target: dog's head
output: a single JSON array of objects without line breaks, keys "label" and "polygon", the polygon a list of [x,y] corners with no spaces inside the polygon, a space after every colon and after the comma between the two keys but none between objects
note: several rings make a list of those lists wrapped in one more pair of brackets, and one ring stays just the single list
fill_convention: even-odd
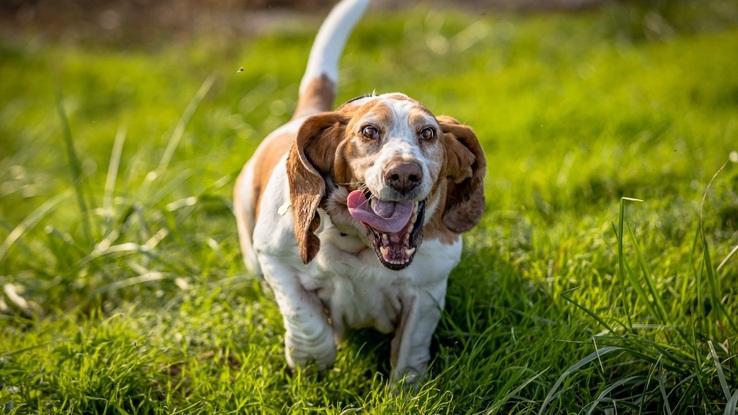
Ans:
[{"label": "dog's head", "polygon": [[479,221],[484,209],[483,181],[486,165],[483,151],[473,131],[449,116],[436,117],[418,102],[402,94],[387,94],[379,96],[363,97],[348,102],[333,112],[320,113],[305,120],[290,151],[288,158],[288,175],[295,222],[295,232],[301,259],[307,264],[317,253],[321,243],[313,233],[319,225],[317,209],[325,199],[338,199],[343,214],[331,211],[334,221],[348,223],[364,232],[382,264],[396,270],[409,266],[422,239],[423,227],[437,211],[441,216],[443,226],[456,233],[467,231]]}]

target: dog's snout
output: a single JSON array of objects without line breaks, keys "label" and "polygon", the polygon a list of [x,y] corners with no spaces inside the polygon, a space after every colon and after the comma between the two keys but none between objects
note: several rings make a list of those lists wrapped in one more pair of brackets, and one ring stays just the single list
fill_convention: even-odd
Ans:
[{"label": "dog's snout", "polygon": [[389,165],[385,171],[384,178],[386,184],[399,192],[404,194],[409,192],[416,188],[421,183],[422,177],[422,171],[421,167],[417,162],[407,161],[398,161]]}]

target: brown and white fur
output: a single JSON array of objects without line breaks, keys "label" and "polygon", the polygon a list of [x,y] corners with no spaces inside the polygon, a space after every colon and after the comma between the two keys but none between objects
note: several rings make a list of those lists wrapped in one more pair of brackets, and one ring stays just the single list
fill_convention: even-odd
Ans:
[{"label": "brown and white fur", "polygon": [[[371,327],[383,333],[394,333],[391,349],[391,379],[415,382],[425,371],[430,358],[429,345],[444,306],[448,275],[459,262],[462,249],[461,234],[477,224],[484,210],[483,181],[487,164],[482,149],[472,130],[448,116],[435,116],[417,101],[398,93],[358,98],[332,110],[337,85],[338,61],[347,38],[368,4],[368,0],[344,0],[335,7],[321,28],[312,49],[293,119],[266,137],[242,171],[235,186],[234,205],[243,256],[249,271],[263,276],[273,291],[284,320],[286,360],[291,368],[313,362],[323,369],[333,364],[337,343],[348,329]],[[406,241],[408,261],[400,264],[384,261],[376,243],[382,238],[348,214],[346,198],[350,191],[361,189],[372,199],[414,202],[413,241]],[[388,184],[387,170],[400,163],[410,163],[419,168],[418,184],[405,193]]]}]

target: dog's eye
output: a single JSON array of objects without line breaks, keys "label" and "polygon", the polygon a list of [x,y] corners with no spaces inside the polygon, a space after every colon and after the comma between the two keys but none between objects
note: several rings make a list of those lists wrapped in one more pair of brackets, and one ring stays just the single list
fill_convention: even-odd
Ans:
[{"label": "dog's eye", "polygon": [[365,126],[361,129],[361,131],[362,135],[366,138],[370,140],[375,140],[379,139],[379,131],[376,127],[369,125]]},{"label": "dog's eye", "polygon": [[427,141],[428,141],[432,140],[435,136],[435,130],[431,127],[426,127],[420,131],[419,136],[422,140]]}]

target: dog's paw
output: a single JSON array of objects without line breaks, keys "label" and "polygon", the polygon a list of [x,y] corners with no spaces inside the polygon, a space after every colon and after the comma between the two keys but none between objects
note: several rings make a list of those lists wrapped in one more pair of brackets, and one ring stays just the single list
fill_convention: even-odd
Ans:
[{"label": "dog's paw", "polygon": [[325,370],[333,364],[336,356],[336,345],[332,331],[330,326],[325,325],[314,329],[292,330],[287,333],[285,337],[285,352],[287,363],[291,368],[300,367],[304,367],[311,363],[315,363],[319,370]]}]

